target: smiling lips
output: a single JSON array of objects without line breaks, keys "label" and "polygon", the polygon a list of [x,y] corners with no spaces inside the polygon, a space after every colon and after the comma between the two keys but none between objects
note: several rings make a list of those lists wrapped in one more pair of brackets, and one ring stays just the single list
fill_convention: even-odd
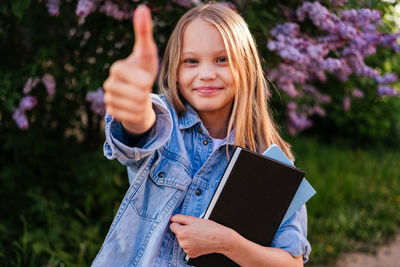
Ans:
[{"label": "smiling lips", "polygon": [[221,87],[216,87],[208,86],[206,87],[200,87],[193,89],[196,91],[201,94],[212,94],[222,89]]}]

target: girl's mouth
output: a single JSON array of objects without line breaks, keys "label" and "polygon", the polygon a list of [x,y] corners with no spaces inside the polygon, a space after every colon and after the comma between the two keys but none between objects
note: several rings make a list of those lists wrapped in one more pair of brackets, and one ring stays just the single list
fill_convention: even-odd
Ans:
[{"label": "girl's mouth", "polygon": [[223,88],[217,87],[208,86],[206,87],[200,87],[193,89],[196,91],[201,94],[212,94],[222,89]]}]

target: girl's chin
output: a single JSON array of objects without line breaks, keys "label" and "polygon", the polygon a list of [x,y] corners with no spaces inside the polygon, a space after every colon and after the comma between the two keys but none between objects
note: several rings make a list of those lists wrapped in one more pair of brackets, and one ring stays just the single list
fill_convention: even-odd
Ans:
[{"label": "girl's chin", "polygon": [[198,113],[199,112],[217,112],[223,109],[223,107],[221,104],[217,103],[211,103],[207,102],[209,103],[194,103],[194,105],[192,105]]}]

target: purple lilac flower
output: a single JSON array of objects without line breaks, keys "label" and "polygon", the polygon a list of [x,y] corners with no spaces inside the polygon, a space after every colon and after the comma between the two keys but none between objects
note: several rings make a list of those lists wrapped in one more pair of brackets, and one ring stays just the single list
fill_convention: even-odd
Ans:
[{"label": "purple lilac flower", "polygon": [[237,8],[237,6],[233,3],[225,1],[221,2],[221,3],[227,6],[232,9],[236,10]]},{"label": "purple lilac flower", "polygon": [[356,37],[360,34],[358,30],[351,24],[351,23],[342,21],[337,24],[338,29],[338,33],[341,38],[351,40]]},{"label": "purple lilac flower", "polygon": [[383,37],[381,41],[381,45],[384,46],[391,46],[392,43],[396,43],[398,38],[399,38],[400,34],[400,33],[396,33],[394,34],[388,34]]},{"label": "purple lilac flower", "polygon": [[377,22],[381,20],[381,15],[380,11],[376,10],[372,10],[367,8],[362,8],[364,9],[357,9],[359,10],[354,9],[348,10],[341,10],[340,12],[342,19],[349,21],[350,21],[357,24],[357,26],[360,26],[369,22]]},{"label": "purple lilac flower", "polygon": [[338,79],[344,82],[348,80],[349,75],[352,73],[352,69],[349,66],[346,60],[342,58],[341,61],[342,67],[339,69],[335,71],[335,75],[339,78]]},{"label": "purple lilac flower", "polygon": [[312,114],[316,114],[322,117],[326,116],[326,112],[321,106],[317,105],[313,107],[312,110]]},{"label": "purple lilac flower", "polygon": [[323,57],[327,55],[329,52],[326,45],[322,44],[318,44],[316,45],[308,45],[310,46],[306,47],[306,50],[309,56],[314,59],[318,59]]},{"label": "purple lilac flower", "polygon": [[363,91],[360,90],[356,88],[354,90],[353,88],[352,95],[354,98],[364,98],[364,94]]},{"label": "purple lilac flower", "polygon": [[60,0],[47,0],[46,4],[48,11],[51,16],[58,16],[59,14],[59,12]]},{"label": "purple lilac flower", "polygon": [[380,97],[385,96],[389,96],[391,97],[400,95],[399,94],[399,92],[393,88],[389,86],[380,84],[378,87],[378,94]]},{"label": "purple lilac flower", "polygon": [[[278,25],[277,27],[272,29],[271,34],[278,40],[274,41],[273,40],[269,41],[267,46],[269,50],[273,51],[277,51],[277,52],[282,58],[287,60],[296,62],[299,64],[306,64],[310,61],[305,54],[305,49],[308,45],[307,41],[299,37],[292,35],[293,33],[288,31],[282,30],[282,32],[277,34],[279,28],[284,25]],[[285,32],[291,34],[291,35],[284,35]],[[289,24],[285,24],[286,26]],[[273,34],[277,33],[276,35]]]},{"label": "purple lilac flower", "polygon": [[338,59],[332,58],[327,58],[319,61],[321,68],[332,73],[342,68],[342,61]]},{"label": "purple lilac flower", "polygon": [[300,95],[297,89],[295,88],[294,83],[300,83],[300,84],[305,82],[307,78],[303,72],[296,69],[292,66],[282,63],[281,62],[278,69],[272,69],[269,75],[270,79],[276,81],[277,86],[282,90],[286,92],[289,96],[294,97],[296,97]]},{"label": "purple lilac flower", "polygon": [[343,104],[342,102],[343,108],[346,112],[347,111],[349,110],[351,105],[351,101],[350,97],[347,96],[343,98]]},{"label": "purple lilac flower", "polygon": [[106,110],[104,100],[104,92],[102,88],[98,88],[98,90],[96,91],[92,91],[87,93],[86,97],[86,101],[90,102],[92,111],[99,115],[104,116],[106,112]]},{"label": "purple lilac flower", "polygon": [[400,45],[397,44],[397,39],[398,39],[400,35],[400,31],[399,33],[392,34],[388,34],[382,37],[380,44],[384,47],[391,47],[396,53],[400,52]]},{"label": "purple lilac flower", "polygon": [[175,4],[176,2],[177,4],[187,8],[190,7],[191,7],[192,3],[192,0],[174,0]]},{"label": "purple lilac flower", "polygon": [[304,2],[303,5],[296,10],[296,13],[299,21],[303,21],[307,15],[313,22],[318,28],[331,32],[334,32],[338,29],[336,24],[339,20],[335,14],[329,12],[327,8],[323,6],[318,2],[310,3],[312,2]]},{"label": "purple lilac flower", "polygon": [[306,104],[301,107],[306,110],[307,110],[307,114],[311,116],[312,115],[318,115],[322,117],[324,117],[326,114],[326,112],[321,106],[317,105],[313,106],[307,105]]},{"label": "purple lilac flower", "polygon": [[33,96],[26,96],[22,98],[19,105],[19,110],[23,112],[27,110],[30,110],[37,105],[37,99]]},{"label": "purple lilac flower", "polygon": [[55,80],[54,76],[50,74],[45,74],[42,78],[42,83],[45,85],[47,92],[50,97],[54,96],[55,92],[56,83]]},{"label": "purple lilac flower", "polygon": [[276,80],[278,80],[278,83],[287,83],[287,82],[304,83],[308,78],[305,74],[305,73],[295,68],[294,66],[282,63],[279,66],[279,70],[272,73],[271,74],[271,79]]},{"label": "purple lilac flower", "polygon": [[305,91],[311,94],[317,94],[318,92],[318,91],[314,86],[307,84],[305,84],[304,87]]},{"label": "purple lilac flower", "polygon": [[289,102],[287,105],[287,109],[290,110],[296,110],[297,106],[298,105],[294,102]]},{"label": "purple lilac flower", "polygon": [[286,46],[285,48],[279,51],[279,55],[284,59],[295,61],[301,64],[303,63],[307,63],[308,61],[307,57],[303,54],[296,48],[292,46]]},{"label": "purple lilac flower", "polygon": [[347,0],[330,0],[330,3],[334,6],[343,6],[346,1],[347,3]]},{"label": "purple lilac flower", "polygon": [[28,120],[26,116],[25,112],[19,109],[14,109],[13,114],[13,116],[12,116],[17,125],[21,130],[25,130],[28,129],[29,125]]},{"label": "purple lilac flower", "polygon": [[30,93],[33,88],[39,83],[40,79],[37,77],[30,77],[26,82],[23,89],[23,93],[26,94]]},{"label": "purple lilac flower", "polygon": [[314,86],[308,84],[304,84],[303,87],[307,93],[316,97],[317,102],[322,103],[327,103],[331,102],[331,97],[328,95],[320,93]]},{"label": "purple lilac flower", "polygon": [[379,83],[384,84],[388,84],[396,82],[398,78],[397,74],[393,73],[388,73],[383,76],[381,76],[377,77],[376,81]]},{"label": "purple lilac flower", "polygon": [[316,96],[318,100],[318,102],[323,103],[330,103],[332,101],[331,98],[332,100],[331,96],[324,94],[318,93]]},{"label": "purple lilac flower", "polygon": [[310,121],[305,113],[297,113],[297,112],[293,110],[289,110],[287,114],[288,119],[287,126],[288,132],[292,135],[293,135],[304,130],[304,129],[308,128],[312,126],[312,122]]},{"label": "purple lilac flower", "polygon": [[313,70],[310,74],[310,81],[317,80],[319,80],[323,82],[326,82],[327,78],[325,73],[324,71],[320,69],[321,70]]},{"label": "purple lilac flower", "polygon": [[296,89],[293,83],[292,82],[288,82],[286,83],[280,83],[279,85],[280,89],[287,93],[290,97],[294,98],[298,96],[299,96],[299,92]]},{"label": "purple lilac flower", "polygon": [[328,44],[331,43],[335,42],[342,41],[341,37],[338,35],[325,35],[327,36],[323,36],[317,37],[317,41],[320,43]]},{"label": "purple lilac flower", "polygon": [[300,27],[299,26],[297,23],[288,22],[283,24],[278,24],[277,26],[270,30],[270,34],[273,36],[278,36],[278,34],[283,34],[289,36],[298,36]]},{"label": "purple lilac flower", "polygon": [[362,56],[358,53],[355,53],[350,56],[346,57],[348,63],[354,73],[359,76],[366,76],[371,78],[376,79],[379,77],[379,73],[377,71],[366,65],[364,61]]},{"label": "purple lilac flower", "polygon": [[96,7],[97,7],[98,1],[94,0],[79,0],[75,13],[78,16],[84,18],[90,14],[95,11]]},{"label": "purple lilac flower", "polygon": [[131,18],[133,14],[134,13],[127,11],[130,10],[128,6],[126,6],[120,9],[118,5],[114,3],[110,0],[106,0],[105,2],[99,9],[100,12],[105,14],[110,17],[112,17],[117,20],[120,21]]}]

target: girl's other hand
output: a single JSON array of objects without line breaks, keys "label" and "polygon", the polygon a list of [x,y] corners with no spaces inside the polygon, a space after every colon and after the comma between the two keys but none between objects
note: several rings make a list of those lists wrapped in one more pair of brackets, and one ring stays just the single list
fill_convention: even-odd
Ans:
[{"label": "girl's other hand", "polygon": [[184,251],[189,257],[194,258],[202,255],[216,252],[217,253],[224,253],[226,245],[231,241],[229,241],[233,233],[233,230],[229,228],[210,220],[202,219],[195,217],[178,214],[171,217],[170,221],[172,222],[170,226],[171,231],[176,235],[179,244]]},{"label": "girl's other hand", "polygon": [[103,85],[105,92],[104,98],[106,106],[107,112],[122,123],[123,127],[128,131],[134,134],[140,134],[145,132],[151,128],[155,123],[156,117],[152,104],[150,93],[156,77],[158,68],[158,61],[157,48],[153,36],[153,29],[150,10],[145,6],[139,6],[135,11],[133,19],[135,42],[132,54],[125,59],[117,61],[111,65],[109,77],[106,80]]}]

